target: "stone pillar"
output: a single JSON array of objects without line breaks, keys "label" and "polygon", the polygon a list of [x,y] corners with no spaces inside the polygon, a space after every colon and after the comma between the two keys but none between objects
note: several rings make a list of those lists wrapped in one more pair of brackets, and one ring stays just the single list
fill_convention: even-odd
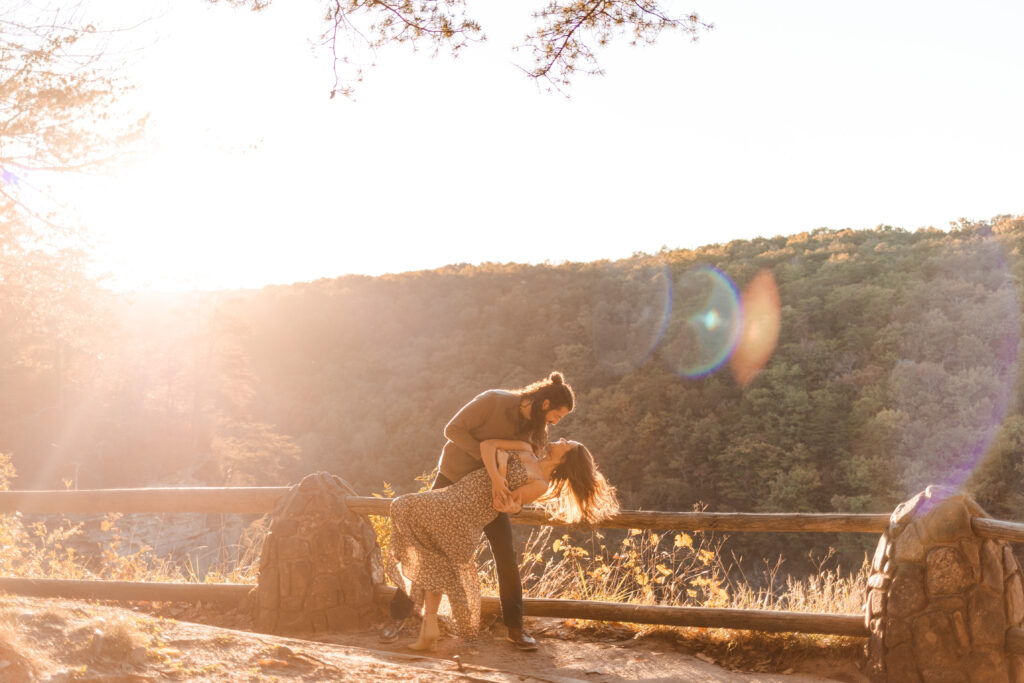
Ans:
[{"label": "stone pillar", "polygon": [[382,561],[374,530],[366,519],[350,511],[345,504],[344,497],[357,494],[341,478],[322,472],[307,476],[281,499],[274,511],[270,531],[261,551],[258,585],[250,594],[252,615],[257,630],[270,633],[294,633],[363,628],[379,621],[383,613],[374,600],[374,586],[383,582]]},{"label": "stone pillar", "polygon": [[1024,658],[1006,651],[1006,630],[1024,622],[1024,593],[1020,569],[1008,543],[975,537],[970,524],[972,516],[987,516],[972,498],[945,487],[931,486],[895,509],[887,531],[881,536],[872,562],[865,616],[870,632],[868,646],[869,663],[874,679],[894,683],[1024,683]]}]

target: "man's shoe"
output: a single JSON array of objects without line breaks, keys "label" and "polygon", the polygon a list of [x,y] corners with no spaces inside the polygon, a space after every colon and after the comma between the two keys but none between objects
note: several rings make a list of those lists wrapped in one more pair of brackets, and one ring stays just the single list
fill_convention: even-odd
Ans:
[{"label": "man's shoe", "polygon": [[517,649],[524,651],[534,651],[538,649],[536,640],[520,628],[508,628],[507,639],[514,644]]},{"label": "man's shoe", "polygon": [[393,619],[387,624],[383,628],[378,635],[378,639],[380,642],[389,643],[397,640],[408,619],[403,618],[401,619]]}]

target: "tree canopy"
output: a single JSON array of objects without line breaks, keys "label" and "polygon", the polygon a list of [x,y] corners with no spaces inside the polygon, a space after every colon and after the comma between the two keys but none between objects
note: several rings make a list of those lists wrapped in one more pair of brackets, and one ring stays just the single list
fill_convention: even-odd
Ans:
[{"label": "tree canopy", "polygon": [[[414,477],[433,468],[443,442],[442,427],[460,406],[484,388],[522,386],[558,368],[577,391],[577,409],[552,432],[587,444],[629,508],[685,511],[700,503],[715,511],[886,512],[930,483],[953,484],[972,492],[992,516],[1024,519],[1024,389],[1020,377],[1023,218],[1002,217],[940,230],[820,230],[602,262],[553,265],[481,264],[378,277],[350,276],[252,291],[106,297],[107,317],[83,326],[81,339],[93,339],[92,354],[26,340],[6,348],[8,382],[0,384],[0,452],[12,452],[25,486],[55,487],[81,463],[82,487],[139,486],[191,472],[204,483],[282,485],[318,470],[332,471],[368,495],[390,482],[400,493],[417,487]],[[689,274],[711,265],[728,276],[749,300],[749,284],[770,276],[778,288],[779,338],[763,366],[738,381],[725,365],[716,371],[682,374],[674,331],[699,308]],[[859,564],[870,538],[833,538],[847,567]],[[737,538],[752,558],[776,554],[780,539]],[[783,541],[791,558],[821,541],[793,538]]]},{"label": "tree canopy", "polygon": [[[701,32],[713,28],[695,13],[678,14],[668,11],[660,0],[550,0],[540,9],[532,12],[534,27],[513,50],[529,55],[529,63],[520,66],[526,76],[552,89],[564,92],[578,73],[594,75],[603,73],[597,58],[597,50],[614,40],[621,39],[632,45],[655,43],[664,33],[675,31],[696,41]],[[320,37],[334,55],[336,80],[330,96],[353,93],[353,82],[362,78],[361,65],[354,64],[348,52],[356,43],[374,49],[390,44],[409,44],[416,48],[426,47],[436,54],[443,49],[457,55],[473,42],[485,40],[484,27],[470,16],[465,0],[334,0],[326,3],[325,28]],[[261,10],[269,6],[273,0],[225,0],[231,4]],[[339,66],[353,66],[353,73],[348,79],[340,75]],[[509,11],[519,11],[518,6],[508,5]]]},{"label": "tree canopy", "polygon": [[98,30],[72,10],[33,2],[7,4],[0,12],[0,372],[9,388],[3,397],[5,411],[25,400],[33,406],[43,366],[57,367],[54,386],[58,391],[36,406],[36,410],[61,415],[65,388],[74,382],[68,372],[85,370],[81,360],[92,354],[101,309],[96,282],[86,275],[87,251],[83,233],[48,186],[54,175],[98,168],[138,135],[143,121],[123,118],[115,109],[121,86],[104,63]]}]

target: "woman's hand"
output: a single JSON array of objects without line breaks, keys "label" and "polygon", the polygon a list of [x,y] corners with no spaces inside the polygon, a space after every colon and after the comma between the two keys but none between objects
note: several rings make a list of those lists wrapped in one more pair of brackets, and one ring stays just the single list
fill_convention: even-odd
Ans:
[{"label": "woman's hand", "polygon": [[522,505],[518,495],[514,493],[509,493],[507,496],[507,500],[504,504],[499,505],[496,499],[492,501],[492,505],[496,511],[512,514],[515,514],[521,511]]},{"label": "woman's hand", "polygon": [[500,476],[495,477],[491,477],[492,495],[492,506],[497,510],[501,512],[508,512],[506,508],[510,506],[512,501],[512,495],[505,478]]}]

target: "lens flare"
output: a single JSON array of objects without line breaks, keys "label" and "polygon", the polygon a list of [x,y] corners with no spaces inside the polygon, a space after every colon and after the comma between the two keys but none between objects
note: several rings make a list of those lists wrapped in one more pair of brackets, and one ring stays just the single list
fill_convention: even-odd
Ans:
[{"label": "lens flare", "polygon": [[896,316],[901,333],[898,359],[887,380],[895,414],[901,418],[892,427],[893,455],[900,468],[906,493],[916,491],[931,483],[962,487],[986,457],[1004,425],[1012,403],[1017,381],[1020,316],[1020,304],[1014,271],[1008,266],[1004,247],[993,239],[947,255],[943,260],[934,262],[934,277],[908,291]]},{"label": "lens flare", "polygon": [[593,295],[592,309],[592,327],[595,355],[603,368],[619,375],[626,375],[644,363],[661,340],[665,330],[672,304],[671,279],[666,265],[640,265],[620,264],[612,267],[605,280],[607,288],[598,286]]},{"label": "lens flare", "polygon": [[740,301],[735,285],[724,273],[710,266],[701,266],[686,272],[676,281],[672,297],[673,304],[662,353],[674,371],[683,377],[694,378],[705,376],[719,369],[732,353],[739,338],[742,322]]},{"label": "lens flare", "polygon": [[0,167],[0,182],[12,186],[18,186],[20,182],[20,177],[12,171],[5,167]]},{"label": "lens flare", "polygon": [[775,280],[770,270],[761,270],[744,288],[741,298],[743,313],[742,326],[736,348],[730,360],[730,368],[734,378],[740,386],[745,386],[751,382],[770,359],[776,347],[781,325],[780,297]]}]

